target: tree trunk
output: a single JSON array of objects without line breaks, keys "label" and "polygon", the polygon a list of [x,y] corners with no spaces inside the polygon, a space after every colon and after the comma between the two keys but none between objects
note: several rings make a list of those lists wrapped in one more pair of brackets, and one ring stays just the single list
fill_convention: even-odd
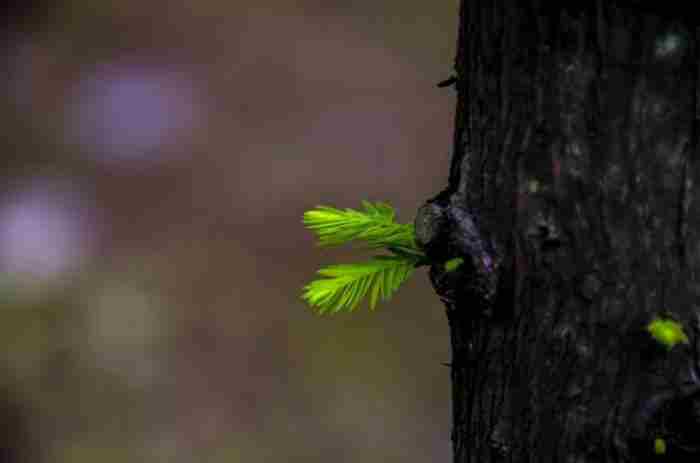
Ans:
[{"label": "tree trunk", "polygon": [[[450,273],[441,265],[431,266],[430,279],[447,308],[452,348],[453,449],[455,462],[577,462],[700,461],[700,384],[697,379],[700,290],[700,205],[698,198],[698,33],[685,12],[634,1],[462,0],[455,82],[458,92],[454,149],[448,187],[420,209],[416,218],[416,237],[434,263],[461,256],[465,263]],[[645,327],[657,315],[681,321],[690,342],[668,350],[649,335]],[[665,455],[654,449],[657,437],[665,440]]]}]

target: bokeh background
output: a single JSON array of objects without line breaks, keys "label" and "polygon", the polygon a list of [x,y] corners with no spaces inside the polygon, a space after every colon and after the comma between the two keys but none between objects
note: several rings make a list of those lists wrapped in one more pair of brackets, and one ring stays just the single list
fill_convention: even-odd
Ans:
[{"label": "bokeh background", "polygon": [[390,302],[371,312],[364,306],[352,314],[318,317],[300,301],[301,289],[322,265],[360,259],[369,255],[355,249],[319,249],[301,222],[302,212],[319,204],[357,208],[362,199],[387,201],[397,208],[400,222],[412,221],[417,208],[446,184],[453,125],[454,92],[434,85],[450,75],[455,49],[458,1],[377,0],[197,0],[19,0],[1,5],[0,66],[3,77],[0,182],[0,462],[373,462],[449,462],[450,403],[448,330],[444,312],[421,269]]}]

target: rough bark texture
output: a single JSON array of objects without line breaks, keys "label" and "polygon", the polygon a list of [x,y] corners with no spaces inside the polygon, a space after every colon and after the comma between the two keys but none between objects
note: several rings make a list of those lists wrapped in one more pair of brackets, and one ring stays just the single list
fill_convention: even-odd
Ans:
[{"label": "rough bark texture", "polygon": [[[700,206],[697,193],[698,163],[698,31],[682,11],[631,1],[462,0],[457,65],[458,100],[453,158],[448,187],[419,210],[416,220],[417,239],[435,262],[462,256],[466,263],[449,274],[434,264],[429,276],[446,306],[451,330],[454,425],[452,436],[455,462],[538,462],[700,461],[700,387],[696,377],[700,303]],[[691,342],[666,351],[644,328],[657,313],[682,321]],[[654,438],[665,438],[666,455],[654,454]]]}]

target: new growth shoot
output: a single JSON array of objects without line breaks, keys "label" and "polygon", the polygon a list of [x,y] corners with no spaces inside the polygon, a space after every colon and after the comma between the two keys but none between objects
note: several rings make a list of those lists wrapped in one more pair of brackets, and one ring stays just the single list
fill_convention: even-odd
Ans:
[{"label": "new growth shoot", "polygon": [[670,350],[678,343],[683,343],[688,344],[688,338],[684,332],[681,324],[671,319],[664,319],[656,316],[647,326],[647,329],[653,338],[658,342]]},{"label": "new growth shoot", "polygon": [[384,249],[391,254],[385,255],[378,255],[365,262],[333,265],[322,268],[317,272],[321,277],[304,286],[302,298],[320,314],[354,310],[369,293],[369,309],[374,309],[380,297],[384,301],[388,300],[403,282],[411,276],[415,268],[428,263],[425,255],[416,244],[413,224],[399,224],[394,221],[395,211],[389,204],[362,201],[364,211],[349,209],[342,210],[326,206],[319,206],[304,213],[303,220],[304,225],[315,233],[319,239],[318,246],[336,246],[356,240],[365,242],[370,250]]}]

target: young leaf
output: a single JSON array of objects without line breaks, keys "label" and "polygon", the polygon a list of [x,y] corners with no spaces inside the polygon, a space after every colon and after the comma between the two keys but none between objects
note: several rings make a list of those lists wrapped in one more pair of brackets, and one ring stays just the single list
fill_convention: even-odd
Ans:
[{"label": "young leaf", "polygon": [[671,319],[664,319],[656,317],[647,325],[647,329],[656,340],[670,350],[678,343],[682,342],[688,344],[688,339],[682,328],[681,324]]},{"label": "young leaf", "polygon": [[370,308],[374,309],[380,296],[386,302],[402,283],[410,277],[416,265],[418,260],[397,256],[376,256],[369,261],[362,263],[333,265],[320,269],[317,274],[328,278],[316,279],[304,287],[304,293],[301,297],[311,306],[317,308],[320,314],[328,312],[338,312],[342,310],[353,311],[369,291],[370,297]]},{"label": "young leaf", "polygon": [[659,437],[657,437],[654,442],[654,448],[655,454],[659,455],[667,453],[666,452],[666,443],[664,439]]},{"label": "young leaf", "polygon": [[371,248],[392,247],[409,252],[420,252],[414,241],[414,224],[399,224],[394,222],[395,211],[390,205],[383,203],[377,203],[373,204],[367,201],[361,201],[365,211],[349,209],[342,210],[326,206],[318,206],[314,209],[304,213],[303,220],[305,226],[317,234],[320,246],[330,246],[343,244],[352,240],[365,240]]},{"label": "young leaf", "polygon": [[455,270],[464,263],[464,259],[460,257],[456,257],[456,258],[449,259],[449,260],[445,262],[444,267],[445,271],[447,272],[451,272]]}]

